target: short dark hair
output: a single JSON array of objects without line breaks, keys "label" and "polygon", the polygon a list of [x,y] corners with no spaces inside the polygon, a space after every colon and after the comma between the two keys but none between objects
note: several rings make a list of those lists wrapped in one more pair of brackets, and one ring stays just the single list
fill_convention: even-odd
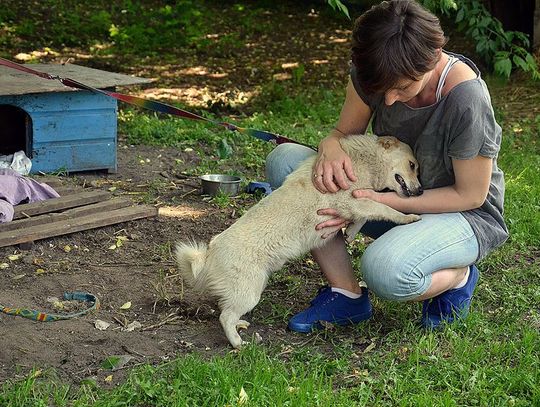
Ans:
[{"label": "short dark hair", "polygon": [[369,94],[383,93],[395,86],[399,80],[406,79],[416,80],[423,75],[434,68],[440,57],[438,50],[444,46],[447,40],[442,29],[438,18],[413,0],[389,0],[376,5],[356,19],[353,30],[352,39],[352,61],[356,68],[357,78],[363,90]]}]

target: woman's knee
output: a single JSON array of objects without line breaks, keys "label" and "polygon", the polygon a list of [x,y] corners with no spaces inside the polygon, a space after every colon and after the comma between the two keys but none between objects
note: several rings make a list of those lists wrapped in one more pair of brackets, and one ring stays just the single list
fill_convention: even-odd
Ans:
[{"label": "woman's knee", "polygon": [[398,256],[389,256],[387,251],[379,251],[372,249],[373,245],[367,248],[361,260],[361,269],[363,277],[369,289],[381,298],[394,301],[408,301],[422,294],[429,286],[431,275],[424,276],[415,266],[402,257]]},{"label": "woman's knee", "polygon": [[362,259],[362,272],[369,288],[376,294],[383,298],[400,301],[411,300],[423,294],[430,286],[432,273],[439,270],[462,267],[474,263],[478,254],[478,245],[477,240],[467,220],[460,213],[450,213],[446,214],[431,214],[423,215],[421,220],[412,224],[396,226],[372,243],[366,250]]},{"label": "woman's knee", "polygon": [[267,157],[265,171],[267,180],[274,189],[279,187],[284,181],[287,175],[288,175],[297,168],[302,161],[316,153],[315,151],[307,147],[298,144],[290,143],[285,143],[275,147]]}]

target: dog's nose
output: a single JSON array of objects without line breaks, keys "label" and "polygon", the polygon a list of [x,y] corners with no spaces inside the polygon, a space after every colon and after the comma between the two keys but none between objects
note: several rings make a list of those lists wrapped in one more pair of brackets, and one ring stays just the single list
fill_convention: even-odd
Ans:
[{"label": "dog's nose", "polygon": [[418,196],[422,195],[424,191],[422,186],[419,186],[416,192],[417,197]]}]

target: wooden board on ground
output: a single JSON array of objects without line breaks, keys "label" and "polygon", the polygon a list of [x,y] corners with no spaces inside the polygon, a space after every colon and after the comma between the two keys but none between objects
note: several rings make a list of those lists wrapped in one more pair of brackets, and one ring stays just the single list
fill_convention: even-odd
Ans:
[{"label": "wooden board on ground", "polygon": [[147,205],[133,205],[132,201],[126,198],[112,198],[110,193],[103,191],[90,191],[72,187],[64,188],[60,185],[54,185],[58,191],[65,191],[65,195],[58,198],[54,198],[43,201],[15,206],[14,220],[0,225],[0,247],[9,246],[101,227],[138,219],[157,216],[157,208]]}]

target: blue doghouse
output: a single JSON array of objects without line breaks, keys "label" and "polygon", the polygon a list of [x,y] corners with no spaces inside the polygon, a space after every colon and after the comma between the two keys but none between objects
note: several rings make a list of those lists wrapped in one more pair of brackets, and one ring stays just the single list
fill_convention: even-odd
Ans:
[{"label": "blue doghouse", "polygon": [[[116,99],[89,91],[73,89],[62,85],[59,81],[43,79],[37,76],[0,66],[0,155],[9,155],[22,149],[32,162],[32,173],[61,171],[72,172],[92,170],[105,170],[117,172],[117,103]],[[151,80],[69,64],[31,64],[30,68],[65,78],[69,78],[99,89],[112,90],[119,86],[149,83]]]}]

